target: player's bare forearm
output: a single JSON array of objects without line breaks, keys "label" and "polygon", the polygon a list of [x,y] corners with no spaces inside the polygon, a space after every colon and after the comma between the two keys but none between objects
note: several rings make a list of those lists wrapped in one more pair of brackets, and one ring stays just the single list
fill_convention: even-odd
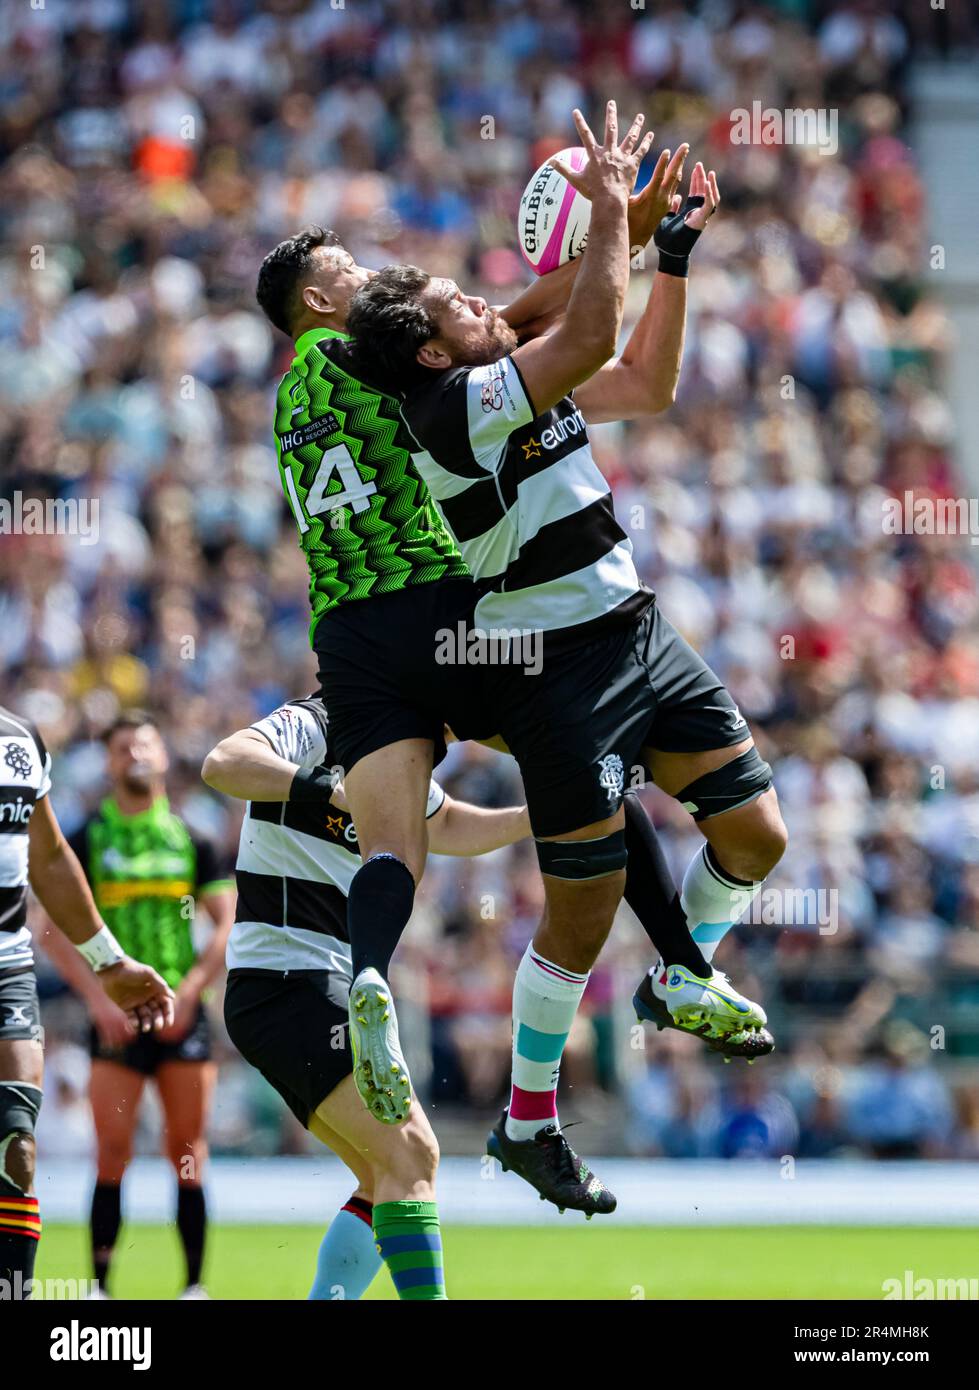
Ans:
[{"label": "player's bare forearm", "polygon": [[501,311],[501,316],[518,335],[521,341],[526,341],[548,330],[566,310],[581,262],[577,258],[538,278]]},{"label": "player's bare forearm", "polygon": [[69,940],[53,923],[49,918],[45,917],[36,924],[33,931],[35,943],[43,952],[54,966],[59,976],[90,1008],[98,1003],[103,993],[102,986],[97,976]]},{"label": "player's bare forearm", "polygon": [[647,304],[620,358],[607,364],[576,392],[575,400],[589,423],[599,423],[659,413],[674,403],[681,369],[685,337],[687,296],[687,279],[657,272]]},{"label": "player's bare forearm", "polygon": [[221,741],[207,756],[202,767],[202,778],[207,785],[224,794],[242,800],[279,802],[288,800],[298,766],[277,754],[263,736],[252,730],[240,730]]},{"label": "player's bare forearm", "polygon": [[82,867],[63,835],[47,797],[38,802],[29,827],[29,878],[32,889],[54,925],[73,945],[81,944],[96,935],[103,925]]},{"label": "player's bare forearm", "polygon": [[613,351],[621,329],[629,270],[629,246],[627,204],[609,199],[593,206],[589,237],[594,255],[582,258],[583,264],[570,298],[564,324],[565,333],[571,338],[594,336],[597,342]]},{"label": "player's bare forearm", "polygon": [[447,799],[439,812],[428,821],[430,852],[444,855],[466,857],[481,855],[514,843],[530,835],[529,817],[526,807],[487,809]]},{"label": "player's bare forearm", "polygon": [[547,409],[593,374],[613,355],[621,326],[629,264],[629,245],[625,202],[608,199],[593,205],[589,234],[590,252],[583,257],[565,315],[556,330],[519,347],[513,355],[537,412]]},{"label": "player's bare forearm", "polygon": [[235,897],[230,890],[225,889],[202,896],[201,903],[213,923],[213,930],[206,946],[185,978],[197,993],[205,989],[218,977],[224,966],[227,942],[234,920]]}]

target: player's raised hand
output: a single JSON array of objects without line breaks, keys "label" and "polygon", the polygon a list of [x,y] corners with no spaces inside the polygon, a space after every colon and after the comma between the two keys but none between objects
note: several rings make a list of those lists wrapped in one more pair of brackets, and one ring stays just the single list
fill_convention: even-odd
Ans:
[{"label": "player's raised hand", "polygon": [[98,978],[109,998],[128,1015],[138,1032],[157,1031],[172,1024],[174,1015],[174,994],[160,975],[149,966],[125,957],[122,961],[98,973]]},{"label": "player's raised hand", "polygon": [[667,274],[685,278],[688,273],[690,255],[708,219],[715,211],[721,200],[714,171],[707,175],[699,160],[692,173],[690,191],[684,202],[678,193],[672,199],[671,212],[662,219],[655,231],[654,242],[659,251],[659,270]]},{"label": "player's raised hand", "polygon": [[622,141],[618,142],[618,122],[616,104],[612,100],[607,104],[604,142],[600,146],[581,112],[575,108],[573,116],[578,133],[587,155],[586,163],[581,170],[574,170],[556,155],[547,162],[568,180],[570,184],[594,203],[603,200],[622,202],[629,198],[639,167],[652,142],[653,132],[642,135],[644,117],[640,114],[636,116]]},{"label": "player's raised hand", "polygon": [[[688,207],[693,204],[692,209],[685,214],[686,225],[699,231],[703,230],[707,221],[717,209],[721,200],[715,172],[706,173],[703,165],[699,160],[695,165],[691,176],[690,191],[687,202]],[[680,204],[677,195],[675,210],[679,210]],[[694,205],[694,199],[703,199],[702,203]]]},{"label": "player's raised hand", "polygon": [[630,197],[628,212],[630,244],[633,248],[644,247],[653,236],[660,221],[674,209],[674,202],[682,179],[684,162],[690,146],[682,143],[675,153],[667,149],[660,154],[650,180],[640,192]]}]

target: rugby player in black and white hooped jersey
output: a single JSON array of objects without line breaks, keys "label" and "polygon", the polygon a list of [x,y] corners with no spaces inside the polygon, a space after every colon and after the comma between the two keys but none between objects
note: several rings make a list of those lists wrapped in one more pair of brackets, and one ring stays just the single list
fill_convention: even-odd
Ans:
[{"label": "rugby player in black and white hooped jersey", "polygon": [[[357,823],[364,862],[350,887],[348,917],[356,979],[350,1021],[353,1047],[364,1055],[389,1043],[398,1052],[396,1016],[385,977],[410,911],[427,852],[425,805],[431,770],[441,760],[443,724],[447,721],[461,739],[496,733],[492,712],[483,717],[478,669],[467,662],[441,660],[440,632],[468,627],[478,591],[415,469],[397,401],[369,383],[371,368],[355,362],[346,330],[349,305],[371,276],[326,229],[311,226],[270,251],[258,276],[257,297],[270,322],[296,340],[296,355],[277,392],[275,431],[281,476],[309,562],[314,647],[318,654],[321,692],[330,706],[333,749]],[[709,969],[688,928],[664,857],[637,797],[625,814],[630,866],[627,896],[662,958],[699,974]],[[682,346],[685,301],[657,275],[637,337],[647,345],[633,371],[647,413],[672,403]],[[498,313],[522,341],[544,331],[564,309],[581,261],[544,275]],[[646,186],[628,199],[629,243],[644,248],[674,203],[687,146],[662,153]],[[674,1018],[660,999],[636,1007],[660,1026],[700,1032],[708,1046],[730,1055],[760,1056],[774,1044],[757,1030],[736,1035]],[[355,1060],[354,1079],[365,1105],[383,1123],[397,1123],[410,1089],[406,1076],[392,1102]],[[618,152],[636,173],[653,135],[638,139],[638,119]]]},{"label": "rugby player in black and white hooped jersey", "polygon": [[[289,701],[262,720],[223,739],[205,760],[202,777],[215,790],[247,801],[236,869],[238,905],[227,949],[226,1025],[236,1048],[273,1084],[303,1126],[333,1150],[353,1172],[358,1186],[324,1236],[310,1298],[359,1298],[380,1268],[381,1256],[396,1255],[391,1273],[401,1298],[445,1297],[435,1192],[438,1146],[422,1106],[406,1104],[398,1126],[379,1126],[357,1095],[348,1035],[348,1001],[352,978],[346,894],[361,863],[359,843],[329,751],[327,714],[321,698]],[[486,809],[453,800],[432,780],[426,810],[430,848],[435,853],[473,857],[514,843],[531,833],[526,808]],[[422,1214],[424,1230],[397,1230],[407,1203]],[[395,1096],[398,1090],[379,1074],[377,1084]]]},{"label": "rugby player in black and white hooped jersey", "polygon": [[[610,488],[590,453],[587,425],[651,414],[649,383],[657,338],[652,296],[621,357],[615,357],[630,266],[628,207],[641,120],[619,144],[615,103],[608,103],[603,144],[597,141],[579,111],[574,117],[589,158],[580,172],[551,161],[593,203],[588,243],[563,320],[552,332],[524,344],[484,300],[412,266],[388,266],[361,288],[352,301],[347,321],[357,357],[381,387],[402,397],[402,417],[416,443],[412,458],[481,590],[474,611],[475,627],[528,639],[536,656],[523,672],[514,662],[486,666],[481,698],[521,768],[547,898],[544,917],[517,972],[514,994],[514,1070],[510,1104],[489,1138],[489,1151],[560,1207],[610,1213],[616,1200],[568,1146],[557,1121],[556,1090],[562,1048],[626,883],[626,779],[639,764],[693,815],[706,840],[683,877],[682,914],[704,958],[702,968],[661,960],[638,985],[636,1011],[650,1018],[663,1005],[675,1019],[729,1033],[762,1032],[767,1016],[710,963],[717,942],[740,919],[784,850],[787,838],[771,776],[729,691],[667,620],[637,574],[628,537],[616,520]],[[689,255],[720,198],[716,178],[697,163],[687,200],[675,203],[656,231],[660,301],[673,304],[680,360]]]},{"label": "rugby player in black and white hooped jersey", "polygon": [[36,1150],[34,1132],[42,1097],[43,1067],[42,1034],[35,977],[32,935],[27,922],[28,887],[32,888],[51,920],[94,970],[106,995],[125,1012],[138,1032],[153,1032],[173,1022],[173,994],[157,972],[125,955],[101,919],[81,867],[61,831],[50,802],[51,758],[35,726],[0,706],[0,1297],[18,1301],[29,1298],[41,1223],[38,1200],[34,1188]]}]

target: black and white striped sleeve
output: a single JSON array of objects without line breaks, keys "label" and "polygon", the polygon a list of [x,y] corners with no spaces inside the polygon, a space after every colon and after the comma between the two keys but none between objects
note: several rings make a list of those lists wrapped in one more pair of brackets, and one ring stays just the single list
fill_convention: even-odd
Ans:
[{"label": "black and white striped sleeve", "polygon": [[534,420],[534,410],[518,369],[510,356],[493,363],[469,368],[451,369],[408,399],[404,412],[406,420],[417,441],[445,471],[463,477],[475,477],[498,471],[504,459],[509,436]]},{"label": "black and white striped sleeve", "polygon": [[40,775],[39,782],[36,792],[36,799],[39,800],[49,794],[52,784],[51,780],[52,758],[42,738],[35,725],[31,723],[29,727],[36,747],[40,764]]},{"label": "black and white striped sleeve", "polygon": [[279,707],[267,716],[249,726],[266,738],[275,752],[288,761],[304,768],[319,767],[327,759],[327,744],[325,730],[325,718],[321,718],[310,706],[313,702],[289,702]]}]

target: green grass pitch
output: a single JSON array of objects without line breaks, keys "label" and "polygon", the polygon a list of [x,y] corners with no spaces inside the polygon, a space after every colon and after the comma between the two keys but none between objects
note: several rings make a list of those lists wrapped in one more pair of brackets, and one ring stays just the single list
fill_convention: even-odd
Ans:
[{"label": "green grass pitch", "polygon": [[[449,1297],[478,1300],[587,1299],[882,1299],[882,1282],[913,1270],[916,1278],[969,1278],[977,1275],[976,1232],[959,1228],[746,1227],[700,1228],[601,1227],[597,1224],[539,1228],[447,1226],[444,1232]],[[306,1298],[322,1230],[311,1226],[222,1226],[212,1228],[205,1271],[207,1287],[214,1298],[273,1300]],[[123,1227],[113,1273],[113,1291],[119,1298],[172,1298],[178,1290],[181,1259],[174,1227],[131,1224]],[[87,1227],[46,1223],[38,1257],[37,1278],[88,1278]],[[383,1269],[369,1292],[369,1298],[393,1299],[395,1290]]]}]

